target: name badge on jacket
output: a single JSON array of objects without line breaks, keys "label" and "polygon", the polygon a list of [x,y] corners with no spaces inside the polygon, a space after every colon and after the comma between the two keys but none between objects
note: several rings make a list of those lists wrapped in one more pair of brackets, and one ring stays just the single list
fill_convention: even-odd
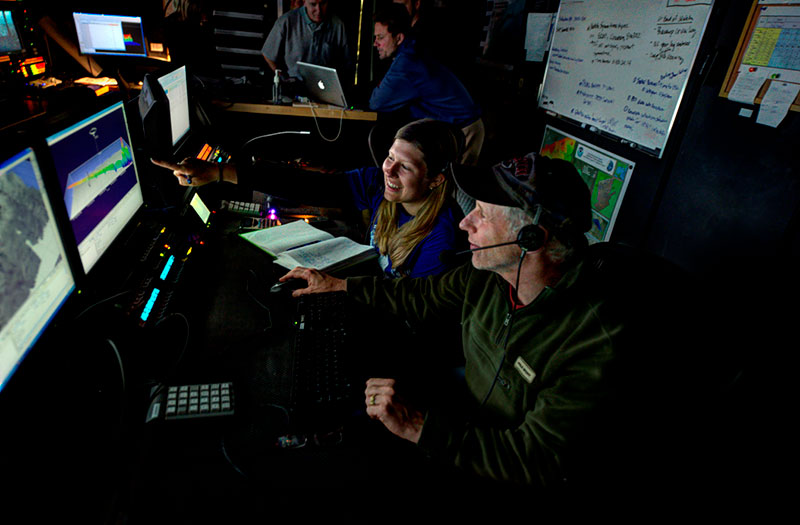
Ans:
[{"label": "name badge on jacket", "polygon": [[532,383],[536,376],[535,371],[526,363],[522,357],[518,357],[515,362],[514,365],[515,368],[520,374],[529,384]]}]

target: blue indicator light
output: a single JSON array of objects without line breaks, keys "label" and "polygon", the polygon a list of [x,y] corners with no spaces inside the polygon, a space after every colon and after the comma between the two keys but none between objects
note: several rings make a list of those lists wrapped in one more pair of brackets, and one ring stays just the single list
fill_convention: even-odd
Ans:
[{"label": "blue indicator light", "polygon": [[151,293],[150,297],[144,308],[140,317],[142,321],[147,321],[148,318],[156,300],[160,292],[159,288],[154,288]]},{"label": "blue indicator light", "polygon": [[161,280],[165,280],[174,262],[174,256],[170,256],[161,273],[160,278]]}]

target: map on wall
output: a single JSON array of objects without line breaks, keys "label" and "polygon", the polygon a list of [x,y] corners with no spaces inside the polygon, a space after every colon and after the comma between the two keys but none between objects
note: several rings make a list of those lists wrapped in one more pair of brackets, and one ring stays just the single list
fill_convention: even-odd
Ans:
[{"label": "map on wall", "polygon": [[592,228],[587,235],[590,243],[609,240],[626,189],[633,171],[635,163],[547,125],[545,131],[540,153],[546,157],[563,159],[573,164],[590,189],[592,209]]}]

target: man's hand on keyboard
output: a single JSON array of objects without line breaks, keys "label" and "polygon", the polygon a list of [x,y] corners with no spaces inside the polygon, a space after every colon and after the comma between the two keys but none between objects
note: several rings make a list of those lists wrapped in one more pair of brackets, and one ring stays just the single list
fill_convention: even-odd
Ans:
[{"label": "man's hand on keyboard", "polygon": [[346,280],[333,277],[328,274],[312,269],[301,267],[296,267],[279,279],[280,283],[289,279],[304,279],[307,283],[307,287],[298,289],[292,292],[292,296],[296,297],[307,294],[341,291],[347,291]]}]

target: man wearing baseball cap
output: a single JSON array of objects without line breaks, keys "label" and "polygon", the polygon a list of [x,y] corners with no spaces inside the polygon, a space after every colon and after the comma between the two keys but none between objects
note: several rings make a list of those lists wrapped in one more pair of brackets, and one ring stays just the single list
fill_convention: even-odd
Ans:
[{"label": "man wearing baseball cap", "polygon": [[463,191],[476,199],[476,207],[459,225],[469,235],[471,262],[434,278],[391,281],[366,277],[338,280],[311,270],[295,269],[286,276],[309,280],[309,291],[344,290],[357,301],[416,320],[461,324],[467,394],[462,401],[429,399],[425,409],[408,405],[402,396],[403,385],[391,378],[371,378],[367,383],[365,398],[367,414],[383,423],[391,432],[418,445],[426,454],[483,477],[544,487],[561,487],[580,466],[581,447],[592,438],[590,427],[614,397],[609,375],[617,361],[618,341],[624,325],[587,276],[590,270],[585,260],[591,217],[589,190],[573,166],[565,161],[529,154],[487,169],[462,167],[455,171],[455,179]]}]

